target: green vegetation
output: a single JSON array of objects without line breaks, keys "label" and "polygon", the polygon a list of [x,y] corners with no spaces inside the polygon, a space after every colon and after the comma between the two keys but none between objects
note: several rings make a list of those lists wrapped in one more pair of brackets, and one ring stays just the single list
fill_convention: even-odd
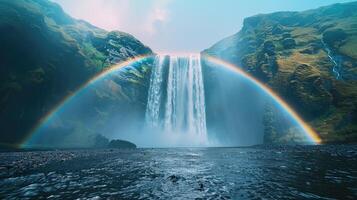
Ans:
[{"label": "green vegetation", "polygon": [[81,85],[97,73],[111,65],[138,55],[151,54],[151,50],[129,34],[118,32],[107,32],[80,20],[76,20],[67,15],[57,4],[43,0],[18,0],[14,1],[0,0],[0,106],[0,131],[0,142],[14,144],[19,143],[41,118],[66,96],[74,91]]},{"label": "green vegetation", "polygon": [[[357,136],[357,36],[357,2],[338,4],[302,12],[279,12],[270,14],[253,16],[245,19],[243,28],[240,32],[219,42],[203,52],[211,55],[220,57],[238,65],[248,72],[262,81],[267,83],[294,107],[296,111],[302,115],[304,119],[310,123],[322,137],[324,142],[357,142]],[[338,57],[341,67],[340,74],[342,78],[337,81],[332,70],[334,65],[327,55],[326,46],[330,49],[334,57]],[[270,127],[272,119],[267,121],[266,133],[274,135],[275,140],[281,140],[282,136],[277,137],[276,129]],[[273,142],[270,136],[266,136],[266,142]]]}]

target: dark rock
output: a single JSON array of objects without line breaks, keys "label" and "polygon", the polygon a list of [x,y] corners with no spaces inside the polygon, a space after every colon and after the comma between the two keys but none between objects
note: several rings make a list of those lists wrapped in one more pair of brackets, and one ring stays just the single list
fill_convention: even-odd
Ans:
[{"label": "dark rock", "polygon": [[274,26],[272,30],[272,34],[275,35],[282,34],[283,32],[283,28],[279,25],[275,25],[277,26]]},{"label": "dark rock", "polygon": [[282,45],[283,45],[285,49],[290,49],[295,47],[296,45],[296,43],[294,39],[292,38],[285,38],[284,40],[283,38]]},{"label": "dark rock", "polygon": [[287,38],[291,38],[291,34],[289,33],[285,33],[282,35],[283,39]]},{"label": "dark rock", "polygon": [[204,189],[204,185],[201,181],[198,185],[198,189],[199,191],[203,191]]},{"label": "dark rock", "polygon": [[264,41],[263,49],[264,47],[264,52],[265,52],[269,55],[274,55],[275,53],[275,46],[273,42],[271,41],[266,41],[265,43]]},{"label": "dark rock", "polygon": [[326,82],[320,74],[314,72],[314,67],[306,64],[299,64],[290,78],[290,82],[288,96],[293,99],[294,99],[294,103],[298,104],[301,108],[305,110],[306,115],[305,117],[313,118],[317,116],[316,114],[321,114],[326,113],[329,107],[332,103],[332,96],[329,91],[329,90],[325,88]]},{"label": "dark rock", "polygon": [[128,141],[122,140],[111,140],[108,146],[110,148],[131,149],[135,149],[136,147],[136,145]]},{"label": "dark rock", "polygon": [[171,182],[176,183],[179,179],[179,177],[175,175],[170,175],[168,178]]},{"label": "dark rock", "polygon": [[152,53],[152,51],[131,35],[121,32],[108,32],[83,21],[74,19],[68,15],[56,4],[51,1],[35,1],[18,0],[14,1],[0,1],[0,53],[1,57],[0,62],[0,108],[0,132],[0,142],[7,144],[20,144],[37,122],[63,99],[94,76],[94,75],[113,64],[133,57]]},{"label": "dark rock", "polygon": [[332,30],[328,30],[323,33],[323,41],[329,45],[331,47],[336,47],[341,45],[347,37],[347,35],[345,31],[341,29],[334,29]]},{"label": "dark rock", "polygon": [[[357,26],[355,27],[357,2],[351,2],[327,6],[312,10],[300,12],[280,12],[268,14],[262,14],[247,18],[244,23],[241,31],[215,44],[205,52],[214,55],[236,55],[231,57],[226,56],[221,58],[235,64],[272,88],[281,96],[308,122],[313,123],[313,128],[320,133],[323,140],[330,142],[335,141],[356,142],[357,134],[354,117],[349,117],[351,109],[355,108],[357,104],[356,88],[357,72],[356,67],[357,59],[355,34]],[[338,62],[340,76],[344,80],[337,80],[332,70],[334,64],[328,56],[326,50],[326,45],[331,52]],[[275,136],[267,139],[271,142],[278,141],[282,135],[277,134],[273,127],[265,127]],[[256,45],[246,48],[239,48],[251,43],[254,41]]]}]

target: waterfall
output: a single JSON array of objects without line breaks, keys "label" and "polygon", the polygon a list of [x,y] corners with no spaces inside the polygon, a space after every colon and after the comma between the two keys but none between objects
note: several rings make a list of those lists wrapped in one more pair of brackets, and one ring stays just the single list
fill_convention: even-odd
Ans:
[{"label": "waterfall", "polygon": [[332,70],[334,74],[336,79],[338,80],[342,78],[341,77],[340,71],[341,65],[339,60],[333,56],[333,54],[331,50],[328,46],[323,40],[324,39],[321,39],[322,43],[324,46],[327,53],[327,55],[332,63],[333,63],[333,68]]},{"label": "waterfall", "polygon": [[163,65],[164,57],[160,56],[156,56],[154,63],[154,66],[151,73],[150,84],[148,95],[148,100],[146,110],[146,116],[147,124],[148,122],[151,126],[155,127],[159,126],[159,120],[160,109],[162,94],[163,69]]},{"label": "waterfall", "polygon": [[146,114],[146,123],[152,128],[158,129],[168,136],[172,136],[177,139],[176,143],[185,142],[189,144],[179,144],[182,145],[207,145],[207,140],[206,117],[203,79],[201,62],[199,55],[181,56],[166,56],[157,55],[155,60],[151,75]]}]

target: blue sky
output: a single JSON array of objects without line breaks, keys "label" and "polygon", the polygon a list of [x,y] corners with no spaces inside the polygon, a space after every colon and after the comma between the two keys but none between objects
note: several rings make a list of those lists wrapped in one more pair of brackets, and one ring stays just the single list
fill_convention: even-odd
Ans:
[{"label": "blue sky", "polygon": [[74,0],[51,0],[60,4],[67,13],[76,18],[85,20],[97,26],[107,30],[118,30],[130,33],[157,52],[175,53],[190,52],[199,52],[225,37],[237,33],[242,26],[243,18],[262,13],[269,13],[279,11],[298,11],[315,8],[326,5],[342,2],[348,2],[352,0]]}]

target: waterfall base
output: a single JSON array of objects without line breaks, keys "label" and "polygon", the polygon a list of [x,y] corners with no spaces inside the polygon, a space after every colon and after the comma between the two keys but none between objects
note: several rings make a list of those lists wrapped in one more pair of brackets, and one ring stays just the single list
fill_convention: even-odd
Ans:
[{"label": "waterfall base", "polygon": [[204,146],[208,145],[206,122],[204,88],[201,61],[199,55],[181,56],[166,56],[158,55],[155,59],[155,63],[151,75],[146,114],[146,122],[149,129],[155,134],[160,134],[158,138],[162,139],[165,144],[179,146]]}]

